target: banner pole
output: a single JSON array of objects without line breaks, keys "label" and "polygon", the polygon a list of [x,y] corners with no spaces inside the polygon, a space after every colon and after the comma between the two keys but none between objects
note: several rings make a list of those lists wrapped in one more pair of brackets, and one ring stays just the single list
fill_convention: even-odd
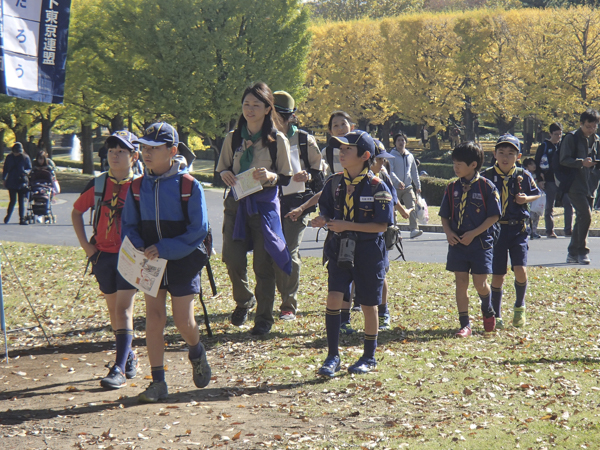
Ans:
[{"label": "banner pole", "polygon": [[0,325],[4,335],[5,347],[5,361],[8,365],[9,358],[7,340],[7,333],[5,321],[4,303],[3,298],[2,282],[1,261],[1,255],[0,258]]}]

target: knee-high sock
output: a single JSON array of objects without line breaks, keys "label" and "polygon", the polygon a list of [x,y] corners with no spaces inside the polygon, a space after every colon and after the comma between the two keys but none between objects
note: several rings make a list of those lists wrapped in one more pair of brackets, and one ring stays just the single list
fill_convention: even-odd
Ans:
[{"label": "knee-high sock", "polygon": [[342,309],[341,312],[341,323],[345,323],[350,321],[350,310],[349,308],[347,309]]},{"label": "knee-high sock", "polygon": [[375,359],[375,352],[377,345],[377,334],[373,335],[369,335],[365,334],[364,339],[364,349],[363,358],[368,359]]},{"label": "knee-high sock", "polygon": [[525,298],[527,287],[527,281],[523,282],[525,283],[520,283],[515,280],[514,284],[516,292],[516,296],[515,307],[521,307],[525,306]]},{"label": "knee-high sock", "polygon": [[131,347],[133,336],[133,330],[127,329],[120,329],[115,332],[116,344],[116,357],[115,364],[120,367],[123,373],[125,372],[125,365],[131,351]]},{"label": "knee-high sock", "polygon": [[341,325],[341,314],[340,310],[333,310],[326,308],[326,327],[328,347],[328,356],[335,356],[339,355],[339,337]]},{"label": "knee-high sock", "polygon": [[492,305],[492,294],[490,289],[490,292],[486,295],[479,295],[481,302],[481,310],[484,317],[489,317],[494,316],[494,309]]},{"label": "knee-high sock", "polygon": [[470,324],[469,315],[468,311],[462,312],[459,311],[459,317],[460,325],[461,329],[468,326],[470,327]]},{"label": "knee-high sock", "polygon": [[503,291],[502,287],[498,288],[496,288],[492,286],[491,288],[492,296],[492,305],[495,312],[496,317],[499,318],[501,317],[501,311]]}]

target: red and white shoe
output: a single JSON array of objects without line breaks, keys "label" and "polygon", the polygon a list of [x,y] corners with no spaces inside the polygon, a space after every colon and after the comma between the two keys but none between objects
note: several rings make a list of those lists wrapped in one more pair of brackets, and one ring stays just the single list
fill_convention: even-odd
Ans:
[{"label": "red and white shoe", "polygon": [[455,335],[455,337],[462,338],[466,338],[471,336],[472,334],[471,328],[468,326],[461,328]]},{"label": "red and white shoe", "polygon": [[494,316],[486,318],[485,316],[483,319],[484,329],[485,333],[491,333],[495,331],[496,321],[496,320],[495,316]]}]

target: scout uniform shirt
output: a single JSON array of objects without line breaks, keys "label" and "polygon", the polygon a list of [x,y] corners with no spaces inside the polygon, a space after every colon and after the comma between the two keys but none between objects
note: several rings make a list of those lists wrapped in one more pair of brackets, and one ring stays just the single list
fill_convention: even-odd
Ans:
[{"label": "scout uniform shirt", "polygon": [[[462,178],[448,185],[445,191],[439,212],[440,217],[449,219],[451,228],[458,236],[462,236],[465,232],[473,230],[478,227],[489,217],[501,214],[500,198],[497,190],[492,182],[476,174],[474,179],[469,181]],[[463,194],[467,189],[467,193],[461,219],[461,204],[463,200]],[[483,233],[489,233],[489,230]]]},{"label": "scout uniform shirt", "polygon": [[[248,141],[242,140],[240,147],[236,149],[232,149],[232,139],[234,131],[230,131],[226,137],[223,144],[216,171],[220,172],[231,169],[235,176],[240,173],[240,159],[248,145]],[[282,132],[277,132],[277,144],[276,173],[285,176],[293,176],[291,165],[289,141]],[[273,172],[271,159],[268,146],[263,145],[262,139],[257,140],[254,144],[253,160],[249,167],[264,168]],[[262,181],[263,186],[272,186],[268,181]]]}]

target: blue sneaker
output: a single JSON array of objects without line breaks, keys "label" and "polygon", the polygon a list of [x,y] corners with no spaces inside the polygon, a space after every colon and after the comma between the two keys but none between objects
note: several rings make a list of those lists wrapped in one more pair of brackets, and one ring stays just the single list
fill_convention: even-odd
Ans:
[{"label": "blue sneaker", "polygon": [[340,363],[341,365],[340,357],[336,355],[337,356],[327,357],[321,368],[317,371],[318,375],[333,377],[336,372],[340,371]]},{"label": "blue sneaker", "polygon": [[350,335],[356,333],[356,329],[355,331],[351,326],[350,322],[343,322],[341,325],[340,330],[340,334]]},{"label": "blue sneaker", "polygon": [[386,313],[379,315],[379,330],[387,330],[390,328],[390,324],[391,318],[389,313]]},{"label": "blue sneaker", "polygon": [[357,362],[353,364],[348,368],[348,372],[352,374],[364,374],[368,373],[376,367],[377,363],[375,359],[369,359],[361,357]]},{"label": "blue sneaker", "polygon": [[139,367],[139,363],[138,358],[136,354],[132,352],[130,352],[125,365],[125,374],[127,379],[132,379],[136,377],[137,371]]}]

